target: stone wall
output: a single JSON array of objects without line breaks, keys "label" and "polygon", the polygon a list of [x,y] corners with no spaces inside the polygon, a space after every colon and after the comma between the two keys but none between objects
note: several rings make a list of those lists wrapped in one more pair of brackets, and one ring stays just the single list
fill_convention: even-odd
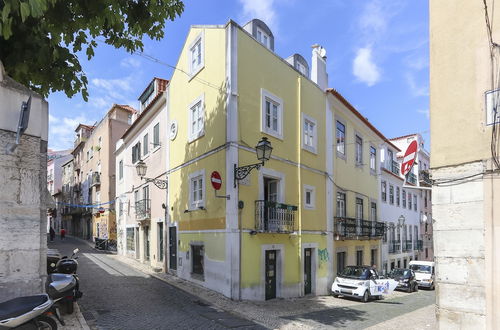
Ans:
[{"label": "stone wall", "polygon": [[7,144],[15,142],[16,133],[0,129],[0,262],[0,296],[2,301],[14,297],[43,292],[43,281],[46,270],[46,192],[46,182],[47,142],[38,137],[28,136],[22,136],[20,144],[12,155],[6,152]]}]

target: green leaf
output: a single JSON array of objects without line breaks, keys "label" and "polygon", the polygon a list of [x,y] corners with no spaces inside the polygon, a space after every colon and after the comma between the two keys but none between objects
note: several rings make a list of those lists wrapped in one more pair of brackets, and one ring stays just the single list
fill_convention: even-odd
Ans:
[{"label": "green leaf", "polygon": [[6,22],[11,10],[11,4],[9,2],[5,2],[4,9],[3,7],[2,14],[2,21],[5,22]]},{"label": "green leaf", "polygon": [[13,34],[12,31],[11,27],[12,23],[12,18],[10,18],[6,20],[3,25],[2,36],[3,34],[4,39],[8,40],[12,35]]},{"label": "green leaf", "polygon": [[22,22],[24,22],[26,19],[30,14],[30,8],[27,2],[21,2],[20,5],[20,9]]},{"label": "green leaf", "polygon": [[32,16],[36,18],[42,16],[43,12],[44,4],[45,2],[41,0],[29,0],[29,2],[31,9]]}]

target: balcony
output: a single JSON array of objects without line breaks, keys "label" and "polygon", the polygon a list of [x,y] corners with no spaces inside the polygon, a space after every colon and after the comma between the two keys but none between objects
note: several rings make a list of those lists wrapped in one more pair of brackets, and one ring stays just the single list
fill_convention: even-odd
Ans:
[{"label": "balcony", "polygon": [[415,186],[417,182],[417,178],[416,175],[410,172],[411,173],[408,173],[407,177],[407,181],[412,184],[415,184]]},{"label": "balcony", "polygon": [[97,186],[101,184],[100,173],[96,172],[94,172],[93,174],[92,172],[92,177],[91,186]]},{"label": "balcony", "polygon": [[423,251],[423,240],[417,240],[416,243],[415,247],[414,245],[415,250],[422,251]]},{"label": "balcony", "polygon": [[88,139],[87,137],[77,137],[77,138],[74,143],[74,148],[78,147],[81,143],[85,143]]},{"label": "balcony", "polygon": [[270,201],[258,200],[255,203],[255,209],[256,231],[261,232],[284,233],[290,233],[294,231],[295,217],[297,206],[289,205]]},{"label": "balcony", "polygon": [[385,226],[384,222],[379,222],[359,219],[343,217],[334,217],[334,235],[338,237],[338,239],[381,239],[384,234]]},{"label": "balcony", "polygon": [[396,254],[400,253],[401,242],[396,240],[394,241],[389,242],[389,253],[392,254]]},{"label": "balcony", "polygon": [[412,240],[404,240],[403,243],[403,252],[407,252],[412,250],[413,248],[412,244]]},{"label": "balcony", "polygon": [[151,200],[149,199],[144,199],[135,202],[135,215],[136,221],[150,220],[151,216],[151,209],[150,204],[151,206]]},{"label": "balcony", "polygon": [[430,177],[429,171],[427,170],[422,170],[420,171],[419,172],[419,180],[421,184],[429,185],[430,186],[432,185],[432,181]]}]

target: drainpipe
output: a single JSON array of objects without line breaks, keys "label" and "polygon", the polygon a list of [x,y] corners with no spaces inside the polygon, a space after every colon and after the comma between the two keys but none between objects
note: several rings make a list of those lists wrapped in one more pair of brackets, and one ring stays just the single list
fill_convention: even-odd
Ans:
[{"label": "drainpipe", "polygon": [[[302,137],[301,130],[302,126],[301,99],[301,75],[297,75],[297,99],[298,119],[297,123],[298,141],[297,145],[298,157],[298,163],[299,165],[297,170],[298,172],[298,197],[299,195],[298,205],[301,206],[302,204],[302,181],[301,160],[302,148],[301,141]],[[297,247],[298,251],[298,259],[299,279],[302,278],[302,282],[298,285],[302,288],[300,294],[302,296],[304,292],[304,286],[303,288],[304,278],[303,279],[304,273],[302,269],[302,228],[302,223],[301,219],[302,213],[302,207],[298,207],[298,234],[297,232],[298,239]]]}]

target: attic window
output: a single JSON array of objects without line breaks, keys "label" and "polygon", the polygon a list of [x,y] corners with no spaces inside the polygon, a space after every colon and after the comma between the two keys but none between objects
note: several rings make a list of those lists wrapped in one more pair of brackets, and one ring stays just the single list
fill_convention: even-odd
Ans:
[{"label": "attic window", "polygon": [[296,63],[296,67],[299,72],[306,76],[307,76],[307,70],[305,66],[301,63],[297,61]]},{"label": "attic window", "polygon": [[267,48],[270,48],[270,38],[268,34],[266,33],[261,29],[257,27],[256,32],[257,30],[257,37],[256,39]]}]

